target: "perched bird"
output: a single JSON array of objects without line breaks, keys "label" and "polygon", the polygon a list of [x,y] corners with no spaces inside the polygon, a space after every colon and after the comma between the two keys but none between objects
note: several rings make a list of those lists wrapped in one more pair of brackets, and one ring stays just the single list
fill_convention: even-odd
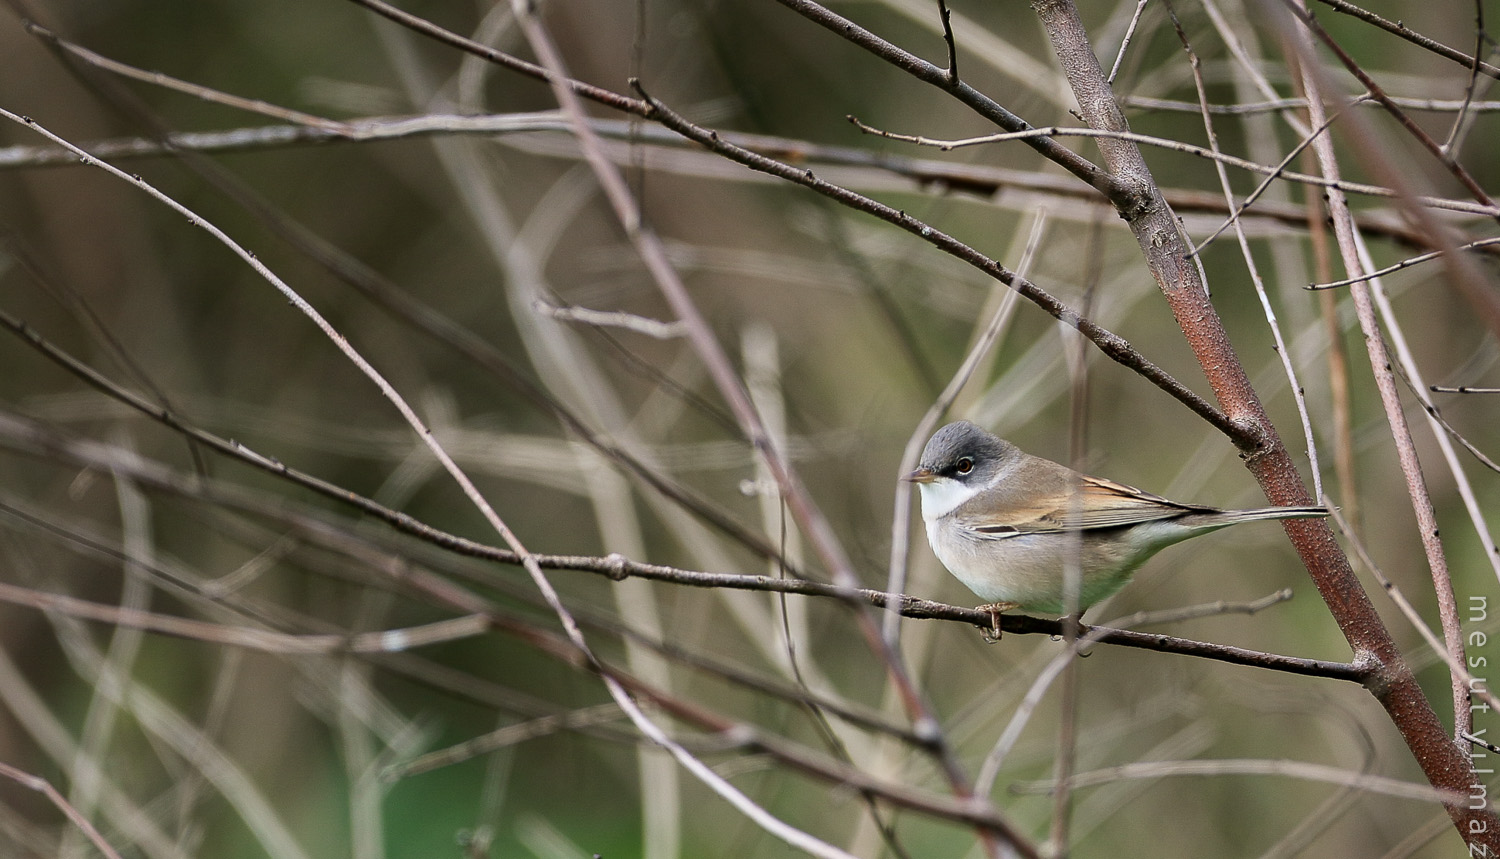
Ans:
[{"label": "perched bird", "polygon": [[982,607],[996,614],[1007,609],[1063,614],[1065,563],[1074,558],[1081,578],[1076,609],[1081,611],[1117,592],[1141,564],[1166,546],[1243,521],[1327,516],[1325,507],[1293,506],[1234,511],[1175,502],[1129,486],[1080,473],[1058,463],[1030,455],[972,423],[959,421],[940,428],[926,444],[918,468],[904,478],[920,488],[922,512],[930,545],[943,565],[989,605]]}]

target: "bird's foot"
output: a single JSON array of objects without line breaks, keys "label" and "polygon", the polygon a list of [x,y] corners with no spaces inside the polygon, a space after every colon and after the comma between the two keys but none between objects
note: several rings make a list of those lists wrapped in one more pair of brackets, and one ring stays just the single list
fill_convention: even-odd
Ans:
[{"label": "bird's foot", "polygon": [[992,644],[1000,641],[1002,637],[1001,618],[1001,613],[1008,610],[1018,608],[1020,604],[1009,602],[998,602],[978,606],[976,610],[987,612],[990,616],[991,624],[987,627],[980,627],[985,641]]}]

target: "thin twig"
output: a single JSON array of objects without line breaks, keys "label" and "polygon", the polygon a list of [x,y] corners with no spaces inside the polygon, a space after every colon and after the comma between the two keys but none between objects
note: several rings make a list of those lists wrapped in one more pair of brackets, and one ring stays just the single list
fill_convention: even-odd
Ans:
[{"label": "thin twig", "polygon": [[[1445,663],[1454,676],[1461,677],[1472,694],[1481,698],[1492,708],[1500,711],[1500,700],[1487,686],[1485,682],[1476,680],[1463,663],[1456,662],[1444,643],[1431,629],[1405,595],[1373,559],[1364,543],[1352,529],[1337,507],[1329,506],[1331,514],[1365,568],[1375,577],[1392,601],[1434,654]],[[1470,729],[1457,731],[1460,737]]]},{"label": "thin twig", "polygon": [[27,32],[50,43],[92,66],[125,77],[189,95],[205,101],[311,128],[315,128],[337,135],[347,135],[350,130],[346,123],[276,105],[257,99],[248,99],[198,84],[181,80],[159,72],[149,72],[109,58],[62,38],[43,26],[27,20],[24,25]]},{"label": "thin twig", "polygon": [[[1390,364],[1366,287],[1357,284],[1352,287],[1357,312],[1388,419],[1421,523],[1421,538],[1432,564],[1444,564],[1430,505],[1410,441],[1410,435],[1390,373],[1381,371]],[[1418,691],[1408,690],[1415,708],[1401,708],[1411,715],[1393,719],[1435,787],[1461,788],[1476,783],[1472,765],[1441,732],[1443,727]],[[1337,243],[1346,268],[1353,276],[1361,276],[1365,268],[1358,249],[1356,235],[1344,194],[1334,189],[1327,197]],[[1448,808],[1454,824],[1467,843],[1500,847],[1500,821],[1490,809]],[[1311,119],[1320,125],[1324,113],[1320,80],[1309,38],[1304,33],[1291,35],[1290,49],[1296,51],[1301,68],[1300,85],[1308,96]],[[1313,148],[1325,176],[1336,177],[1340,171],[1329,135],[1319,135]],[[1470,721],[1467,691],[1460,678],[1449,673],[1456,720]],[[1455,655],[1456,664],[1463,664],[1463,641],[1449,630],[1456,625],[1456,607],[1451,615],[1445,607],[1443,623],[1447,648]],[[1437,597],[1452,603],[1451,581],[1442,581],[1434,567],[1434,588],[1448,593]]]},{"label": "thin twig", "polygon": [[[1430,238],[1424,243],[1433,249],[1451,251],[1458,243],[1455,231],[1435,218],[1426,207],[1415,203],[1416,189],[1410,168],[1401,157],[1386,153],[1379,146],[1380,135],[1366,118],[1354,113],[1349,115],[1348,134],[1358,153],[1369,162],[1374,172],[1400,193],[1401,205],[1408,219]],[[1358,78],[1389,113],[1460,181],[1475,199],[1488,202],[1489,196],[1456,159],[1441,153],[1435,141],[1386,97],[1383,91],[1358,64],[1321,26],[1303,7],[1290,9],[1291,16],[1303,25],[1297,31],[1311,33],[1333,51],[1343,66]],[[1476,314],[1496,335],[1500,337],[1500,301],[1483,270],[1466,255],[1448,253],[1441,259],[1448,274],[1447,280],[1469,302]],[[1320,87],[1330,88],[1326,73],[1314,57],[1309,57],[1304,72],[1318,78]],[[1282,0],[1282,5],[1295,4],[1296,0]]]},{"label": "thin twig", "polygon": [[1253,615],[1261,611],[1292,599],[1295,593],[1288,587],[1254,600],[1233,602],[1218,600],[1208,603],[1161,610],[1143,611],[1106,621],[1105,625],[1113,627],[1131,629],[1152,625],[1174,623],[1229,614]]},{"label": "thin twig", "polygon": [[473,615],[411,627],[350,634],[290,634],[269,630],[204,622],[137,609],[89,601],[65,595],[48,593],[0,582],[0,601],[113,625],[118,628],[131,629],[268,653],[286,654],[387,653],[473,637],[488,631],[488,621],[481,616]]},{"label": "thin twig", "polygon": [[[550,79],[547,69],[540,65],[525,61],[446,29],[430,21],[391,5],[383,0],[349,0],[356,4],[427,37],[546,84]],[[640,115],[645,106],[642,102],[609,90],[568,78],[563,84],[579,96],[609,107],[629,113]]]},{"label": "thin twig", "polygon": [[[834,13],[813,0],[777,0],[782,4],[847,41],[862,48],[921,81],[937,86],[1000,128],[1010,131],[1021,131],[1031,128],[1030,124],[988,96],[964,82],[950,79],[947,71],[902,49],[850,20]],[[1026,139],[1028,145],[1110,199],[1124,202],[1131,198],[1135,191],[1120,184],[1108,172],[1056,142],[1043,137]]]},{"label": "thin twig", "polygon": [[1115,82],[1119,70],[1148,0],[1138,0],[1135,10],[1128,25],[1113,65],[1107,77],[1107,82],[1112,86]]},{"label": "thin twig", "polygon": [[[542,63],[555,98],[572,123],[584,155],[627,234],[663,296],[687,329],[687,336],[756,451],[772,472],[793,514],[836,582],[848,589],[859,583],[851,563],[831,526],[770,437],[739,376],[669,260],[659,236],[645,224],[620,171],[604,155],[568,80],[555,44],[526,0],[513,0],[517,18],[530,46]],[[960,798],[969,798],[972,790],[937,727],[938,723],[907,673],[899,654],[889,647],[869,613],[857,613],[860,629],[872,651],[883,660],[910,719],[917,725],[930,726],[931,752],[944,770],[951,788]],[[707,785],[771,833],[793,845],[825,856],[844,853],[778,819],[657,731],[650,735]],[[1015,848],[1028,855],[1035,851],[1018,831],[1002,831],[998,833]],[[981,827],[981,838],[990,844],[996,832]]]},{"label": "thin twig", "polygon": [[[417,136],[458,135],[526,135],[569,130],[569,124],[556,110],[479,116],[432,114],[420,116],[368,117],[346,121],[350,135],[297,125],[251,127],[212,132],[168,132],[161,138],[111,138],[88,142],[81,147],[106,161],[156,157],[180,152],[219,153],[337,142],[377,142]],[[1007,169],[905,157],[849,147],[823,145],[793,138],[717,131],[724,140],[767,157],[781,156],[806,164],[847,165],[909,177],[924,188],[936,187],[986,198],[1008,188],[1095,201],[1098,197],[1088,190],[1054,176]],[[79,159],[64,147],[15,145],[0,148],[0,170],[40,167],[77,167]],[[1348,193],[1391,199],[1400,196],[1393,188],[1341,180],[1337,183],[1309,174],[1286,171],[1279,175],[1283,180],[1322,187],[1340,187]],[[1164,194],[1177,210],[1228,213],[1219,197],[1164,188]],[[1369,213],[1360,214],[1361,228],[1421,246],[1429,240],[1393,221],[1371,218]],[[634,132],[637,141],[676,148],[687,145],[681,136],[661,127],[643,126]],[[628,121],[591,118],[589,123],[603,137],[629,141],[634,126]],[[1420,200],[1434,208],[1481,215],[1492,214],[1470,201],[1421,196]],[[1293,225],[1301,223],[1301,210],[1264,204],[1252,213]],[[1274,175],[1277,168],[1227,155],[1221,158],[1233,166],[1262,175]],[[1140,142],[1167,147],[1183,147],[1191,154],[1210,159],[1213,153],[1163,138],[1147,137]]]},{"label": "thin twig", "polygon": [[1447,393],[1472,394],[1493,394],[1500,393],[1500,388],[1494,388],[1467,386],[1449,386],[1433,385],[1428,387],[1432,392]]},{"label": "thin twig", "polygon": [[[1264,100],[1276,100],[1280,95],[1280,90],[1265,74],[1262,62],[1252,55],[1240,33],[1240,27],[1233,26],[1220,10],[1216,0],[1202,0],[1202,7],[1220,38],[1236,63],[1240,75],[1255,89],[1259,92]],[[1281,112],[1282,121],[1299,137],[1305,138],[1311,136],[1311,129],[1297,112],[1289,109]],[[1243,13],[1249,14],[1249,9],[1243,9]]]},{"label": "thin twig", "polygon": [[[995,782],[1007,758],[1046,692],[1067,666],[1075,662],[1077,656],[1091,645],[1103,639],[1099,627],[1089,628],[1074,624],[1080,634],[1072,641],[1067,642],[1063,650],[1053,656],[1037,674],[983,761],[977,779],[978,790],[987,795],[993,791]],[[1007,618],[1006,632],[1013,632],[1011,618]]]},{"label": "thin twig", "polygon": [[[1239,203],[1235,203],[1228,179],[1223,170],[1222,153],[1217,143],[1217,135],[1212,132],[1211,115],[1207,108],[1205,92],[1200,89],[1200,109],[1206,125],[1210,130],[1211,150],[1214,156],[1214,165],[1226,198],[1226,204],[1233,210],[1225,222],[1193,247],[1189,255],[1198,255],[1231,225],[1238,227],[1242,216],[1271,186],[1285,171],[1286,166],[1300,156],[1312,142],[1313,136],[1323,133],[1338,116],[1338,112],[1329,115],[1325,124],[1300,140],[1275,167],[1272,173],[1265,175],[1259,184]],[[1201,82],[1201,73],[1194,62],[1195,76]]]},{"label": "thin twig", "polygon": [[[1362,503],[1357,476],[1351,410],[1349,357],[1338,305],[1332,292],[1319,293],[1318,306],[1328,347],[1325,351],[1333,428],[1334,464],[1340,499],[1352,523],[1358,528]],[[1331,279],[1334,269],[1323,205],[1315,195],[1305,194],[1303,202],[1314,270],[1320,279]],[[1309,171],[1317,168],[1313,152],[1305,150],[1304,161]]]},{"label": "thin twig", "polygon": [[573,306],[566,307],[539,300],[533,305],[537,311],[556,319],[600,327],[616,327],[657,339],[674,339],[684,337],[687,327],[680,321],[666,322],[622,311],[601,311],[588,308]]},{"label": "thin twig", "polygon": [[384,781],[395,781],[459,763],[506,747],[561,731],[617,721],[624,716],[619,707],[611,703],[543,716],[510,725],[450,746],[427,753],[408,761],[386,767],[379,775]]},{"label": "thin twig", "polygon": [[1138,373],[1174,397],[1237,442],[1245,440],[1244,428],[1227,419],[1217,408],[1183,385],[1132,347],[1124,339],[1080,315],[1044,290],[958,240],[899,210],[821,179],[811,170],[797,168],[734,145],[710,130],[697,126],[659,102],[652,99],[653,118],[687,138],[753,169],[800,184],[850,207],[882,219],[909,232],[1010,286],[1058,320],[1078,330],[1098,346],[1105,355]]},{"label": "thin twig", "polygon": [[[1399,96],[1388,96],[1392,102],[1405,109],[1435,112],[1454,112],[1464,110],[1472,112],[1500,112],[1500,101],[1479,101],[1466,104],[1464,100],[1454,100]],[[1286,98],[1263,101],[1228,104],[1209,104],[1208,111],[1215,114],[1241,115],[1282,111],[1306,107],[1307,103],[1304,98]],[[1195,102],[1133,95],[1121,98],[1125,106],[1141,109],[1198,113],[1201,109]],[[1379,106],[1365,94],[1347,94],[1341,100],[1353,105]]]},{"label": "thin twig", "polygon": [[[1316,444],[1303,386],[1299,380],[1277,318],[1268,296],[1242,225],[1236,217],[1232,216],[1228,223],[1233,226],[1243,259],[1260,303],[1291,390],[1303,430],[1314,496],[1322,498],[1322,478]],[[1201,105],[1207,104],[1207,89],[1202,77],[1200,61],[1178,19],[1170,0],[1162,0],[1183,48],[1188,55],[1190,68]],[[1210,114],[1204,108],[1202,117],[1212,152],[1219,152],[1218,135]],[[1215,167],[1226,202],[1233,205],[1233,191],[1226,171],[1221,163],[1216,162]],[[1290,162],[1314,138],[1309,136],[1284,159],[1281,166]],[[1314,137],[1333,121],[1331,117],[1317,127]],[[1211,237],[1189,253],[1195,256]],[[1253,194],[1239,208],[1250,205]],[[1257,192],[1267,186],[1264,182]]]},{"label": "thin twig", "polygon": [[1441,147],[1443,152],[1452,156],[1455,150],[1460,144],[1464,129],[1470,116],[1469,108],[1475,95],[1481,57],[1488,35],[1485,30],[1484,21],[1483,0],[1474,0],[1475,14],[1475,39],[1474,58],[1465,87],[1463,104],[1454,119],[1447,137]]},{"label": "thin twig", "polygon": [[[1467,802],[1467,793],[1442,790],[1426,785],[1308,762],[1250,758],[1232,759],[1140,762],[1105,768],[1075,775],[1070,782],[1075,789],[1093,787],[1121,780],[1154,779],[1170,776],[1272,775],[1352,787],[1361,790],[1408,800],[1443,803],[1450,806]],[[1059,787],[1054,781],[1015,782],[1010,789],[1017,794],[1051,793]]]},{"label": "thin twig", "polygon": [[[868,125],[850,115],[849,121],[867,133],[890,139],[936,148],[945,151],[972,146],[1043,137],[1078,137],[1144,144],[1192,155],[1252,172],[1325,188],[1339,188],[1347,192],[1395,198],[1403,195],[1391,189],[1287,171],[1281,165],[1265,165],[1224,153],[1216,153],[1210,148],[1126,130],[1050,126],[957,139],[939,139],[886,131]],[[1416,195],[1414,200],[1424,206],[1500,218],[1500,207],[1492,203],[1477,203]]]},{"label": "thin twig", "polygon": [[[1411,389],[1418,392],[1424,411],[1441,427],[1444,432],[1463,447],[1483,465],[1493,471],[1500,472],[1500,465],[1471,442],[1445,418],[1435,404],[1420,393],[1420,385],[1405,377],[1403,372],[1403,378]],[[1438,390],[1435,386],[1427,390]],[[1474,392],[1471,388],[1469,392]],[[1491,552],[1495,551],[1492,547]]]},{"label": "thin twig", "polygon": [[1397,105],[1390,98],[1378,84],[1332,37],[1310,13],[1297,4],[1296,0],[1282,0],[1283,4],[1302,22],[1307,29],[1330,49],[1350,73],[1356,77],[1374,99],[1381,105],[1469,191],[1476,201],[1486,206],[1493,206],[1493,200],[1465,168]]},{"label": "thin twig", "polygon": [[[1485,513],[1457,454],[1449,440],[1449,434],[1468,447],[1467,441],[1449,427],[1426,392],[1420,370],[1400,323],[1379,279],[1370,281],[1369,290],[1388,332],[1398,360],[1393,368],[1421,403],[1428,416],[1429,425],[1477,534],[1485,548],[1486,556],[1496,577],[1500,580],[1500,549],[1489,528]],[[1357,232],[1355,236],[1362,263],[1368,268],[1371,264],[1368,248]],[[1488,464],[1489,459],[1471,446],[1470,451]]]},{"label": "thin twig", "polygon": [[1491,752],[1500,754],[1500,746],[1485,740],[1471,733],[1465,733],[1460,736],[1466,741],[1479,746]]},{"label": "thin twig", "polygon": [[23,771],[6,763],[0,762],[0,776],[10,779],[25,788],[42,793],[54,806],[66,816],[73,825],[87,837],[102,854],[110,859],[121,859],[120,855],[103,837],[90,821],[76,810],[46,779]]},{"label": "thin twig", "polygon": [[[1440,250],[1411,257],[1381,269],[1369,273],[1360,278],[1349,278],[1329,282],[1308,284],[1307,290],[1322,290],[1336,288],[1379,277],[1441,257],[1448,252]],[[1500,244],[1500,237],[1490,237],[1465,244],[1453,249],[1457,251],[1470,250]]]},{"label": "thin twig", "polygon": [[1480,60],[1409,29],[1402,21],[1391,21],[1345,0],[1316,0],[1339,12],[1350,15],[1385,30],[1425,49],[1491,77],[1500,78],[1500,68]]},{"label": "thin twig", "polygon": [[943,36],[948,52],[948,86],[952,88],[957,86],[960,82],[958,69],[956,43],[954,36],[951,19],[951,11],[948,7],[947,0],[938,0]]}]

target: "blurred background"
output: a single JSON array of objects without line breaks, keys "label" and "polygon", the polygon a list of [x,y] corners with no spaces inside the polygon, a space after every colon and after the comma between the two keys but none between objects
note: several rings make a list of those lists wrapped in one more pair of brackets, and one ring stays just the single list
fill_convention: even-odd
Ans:
[{"label": "blurred background", "polygon": [[[501,543],[398,412],[307,317],[226,246],[159,201],[7,120],[0,134],[0,584],[0,762],[45,779],[123,856],[800,856],[645,739],[562,641],[560,624],[522,568],[452,552],[174,429],[185,424],[462,538]],[[603,196],[547,86],[400,27],[351,2],[16,2],[0,11],[0,106],[136,174],[233,238],[321,313],[403,395],[528,549],[745,575],[788,575],[766,546],[813,578],[826,579],[695,350],[669,323],[674,317]],[[1265,503],[1228,441],[1177,403],[981,273],[891,226],[678,141],[660,127],[590,104],[603,144],[866,587],[886,586],[903,449],[984,328],[999,318],[999,336],[947,414],[976,421],[1029,450],[1172,498],[1233,508]],[[845,116],[894,132],[952,140],[996,131],[951,99],[775,3],[552,0],[538,10],[573,77],[629,95],[628,79],[704,127],[771,137],[762,149],[949,232],[1121,335],[1188,386],[1210,393],[1123,222],[1075,179],[1016,141],[944,152],[861,133]],[[840,601],[547,570],[598,657],[682,701],[882,780],[941,798],[951,791],[933,758],[899,736],[910,724],[853,611]],[[1077,663],[1076,770],[1191,759],[1296,761],[1422,784],[1422,775],[1382,710],[1354,684],[1103,646]],[[1436,629],[1436,598],[1348,295],[1303,287],[1343,276],[1304,184],[1274,182],[1243,223],[1307,405],[1319,481],[1379,566]],[[1434,803],[1280,774],[1167,775],[1149,770],[1073,791],[1069,849],[1072,856],[1454,856],[1462,847]],[[1009,749],[989,771],[995,808],[1037,843],[1050,833],[1062,697],[1046,686],[1028,720],[1020,703],[1063,646],[1043,636],[1010,635],[992,646],[965,624],[905,620],[900,653],[969,779],[1005,734]],[[1208,603],[1244,604],[1289,588],[1292,598],[1252,615],[1225,612],[1146,627],[1155,632],[1342,662],[1350,650],[1277,526],[1257,523],[1167,550],[1087,621]],[[1404,389],[1474,658],[1486,659],[1496,571],[1413,388],[1500,383],[1494,334],[1435,263],[1394,272],[1383,285],[1421,378]],[[983,856],[971,826],[878,802],[651,705],[647,712],[727,781],[787,823],[860,856]],[[1416,118],[1457,156],[1484,187],[1496,187],[1495,108],[1464,67],[1326,8],[1323,23],[1394,96],[1444,101]],[[1029,7],[958,0],[952,7],[961,76],[1036,126],[1077,126],[1074,101]],[[1176,6],[1215,105],[1297,95],[1269,5],[1219,0]],[[1162,5],[1146,6],[1114,83],[1136,133],[1207,146],[1190,67]],[[1200,255],[1215,302],[1262,397],[1310,483],[1315,467],[1265,311],[1231,230]],[[1379,184],[1382,158],[1425,194],[1466,200],[1457,183],[1378,110],[1362,106],[1363,143],[1334,125],[1346,178]],[[45,795],[0,781],[0,853],[12,856],[97,855]],[[1148,146],[1146,157],[1194,242],[1218,229],[1228,212],[1212,162],[1189,153]],[[946,64],[935,3],[876,0],[833,7],[914,54]],[[530,60],[510,3],[406,3],[440,27]],[[1213,114],[1224,151],[1274,166],[1300,142],[1283,113],[1262,109]],[[1447,671],[1365,568],[1355,565],[1447,725],[1452,718]],[[1462,51],[1474,50],[1476,5],[1378,3],[1371,9]],[[351,634],[408,629],[468,615],[477,604],[505,623],[395,654],[345,646]],[[1355,196],[1377,266],[1423,251],[1385,197]],[[908,593],[965,607],[978,602],[931,557],[918,524],[910,529]],[[1431,394],[1446,420],[1480,451],[1496,451],[1500,427],[1486,395]],[[1113,66],[1137,4],[1081,2],[1101,63]],[[1500,503],[1495,473],[1462,448],[1455,454],[1482,515]],[[60,352],[173,418],[155,421],[58,362]],[[1448,210],[1443,219],[1481,238],[1492,222]],[[1262,177],[1230,169],[1238,200]],[[1093,141],[1062,137],[1068,148],[1097,159]],[[1359,84],[1330,69],[1330,85],[1356,95]]]}]

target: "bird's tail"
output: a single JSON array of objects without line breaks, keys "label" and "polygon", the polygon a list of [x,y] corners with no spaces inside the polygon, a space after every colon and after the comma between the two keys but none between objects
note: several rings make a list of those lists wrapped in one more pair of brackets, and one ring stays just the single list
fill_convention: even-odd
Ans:
[{"label": "bird's tail", "polygon": [[1239,511],[1235,511],[1237,521],[1252,521],[1261,520],[1317,518],[1328,516],[1331,512],[1328,508],[1321,506],[1281,506]]}]

